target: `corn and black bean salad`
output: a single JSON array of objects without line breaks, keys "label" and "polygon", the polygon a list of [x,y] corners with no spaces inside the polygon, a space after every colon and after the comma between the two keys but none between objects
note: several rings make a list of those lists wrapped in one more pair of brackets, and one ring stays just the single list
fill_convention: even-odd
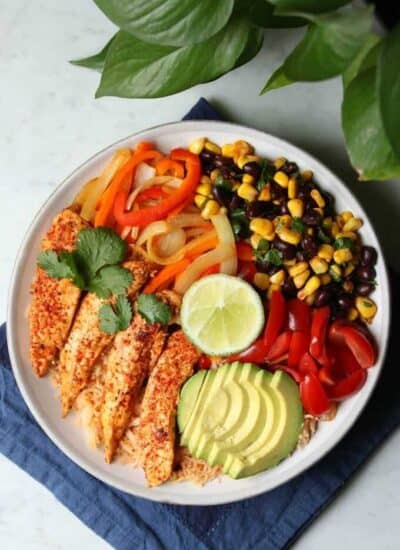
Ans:
[{"label": "corn and black bean salad", "polygon": [[201,137],[189,146],[190,151],[200,156],[203,174],[194,199],[196,206],[200,208],[205,220],[221,211],[227,213],[237,239],[249,242],[252,247],[256,269],[253,278],[253,285],[270,295],[275,290],[281,289],[287,298],[296,297],[315,307],[330,306],[332,318],[360,319],[368,323],[372,321],[378,308],[370,296],[376,285],[376,269],[377,253],[373,247],[363,245],[359,232],[364,222],[350,211],[336,213],[333,195],[320,188],[315,181],[311,170],[300,171],[297,164],[281,157],[271,161],[256,155],[253,146],[242,140],[220,146]]}]

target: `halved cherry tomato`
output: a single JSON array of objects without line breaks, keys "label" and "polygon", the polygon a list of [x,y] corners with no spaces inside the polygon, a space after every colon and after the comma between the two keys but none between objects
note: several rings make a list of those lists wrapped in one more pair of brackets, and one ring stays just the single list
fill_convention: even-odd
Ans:
[{"label": "halved cherry tomato", "polygon": [[269,313],[263,337],[264,343],[267,351],[269,350],[280,332],[286,320],[286,303],[281,291],[274,291],[271,296],[269,306]]},{"label": "halved cherry tomato", "polygon": [[303,301],[297,298],[289,300],[287,305],[288,307],[288,328],[294,331],[309,331],[311,322],[311,310],[309,306]]},{"label": "halved cherry tomato", "polygon": [[292,368],[298,368],[300,360],[304,354],[308,350],[310,341],[310,333],[298,330],[293,333],[290,345],[288,357],[288,366]]},{"label": "halved cherry tomato", "polygon": [[254,276],[256,273],[256,269],[255,265],[253,261],[249,262],[241,261],[239,259],[237,276],[245,280],[251,284],[253,284],[254,280]]},{"label": "halved cherry tomato", "polygon": [[240,241],[236,243],[236,250],[238,259],[242,261],[249,262],[254,262],[254,260],[253,249],[249,243],[242,241]]},{"label": "halved cherry tomato", "polygon": [[368,337],[363,329],[361,330],[353,324],[348,323],[334,322],[331,327],[329,333],[330,340],[336,343],[343,341],[353,354],[359,364],[363,368],[368,368],[373,366],[376,361],[376,349],[372,340],[372,336]]},{"label": "halved cherry tomato", "polygon": [[303,378],[301,374],[296,370],[289,367],[285,365],[279,364],[269,364],[267,368],[271,371],[274,372],[278,370],[281,370],[288,374],[294,379],[297,384],[300,384]]},{"label": "halved cherry tomato", "polygon": [[344,378],[346,376],[359,369],[360,367],[354,355],[343,341],[328,342],[328,354],[331,360],[331,368],[333,375],[336,379]]},{"label": "halved cherry tomato", "polygon": [[291,345],[292,333],[289,329],[279,335],[275,341],[272,345],[266,356],[267,361],[274,361],[282,357],[286,354],[289,349]]},{"label": "halved cherry tomato", "polygon": [[321,383],[315,374],[310,373],[310,374],[305,375],[304,379],[300,382],[300,394],[305,411],[310,414],[318,416],[322,414],[328,410],[330,405],[327,395]]},{"label": "halved cherry tomato", "polygon": [[208,356],[204,355],[202,355],[199,360],[199,361],[198,365],[199,369],[209,369],[211,366],[211,360]]},{"label": "halved cherry tomato", "polygon": [[301,358],[298,367],[299,372],[303,375],[310,374],[314,374],[318,376],[318,367],[316,362],[311,355],[307,352],[305,352]]},{"label": "halved cherry tomato", "polygon": [[226,360],[229,362],[239,361],[243,361],[252,362],[257,364],[261,364],[265,362],[267,353],[266,347],[262,338],[260,338],[253,343],[248,349],[240,353],[229,356]]},{"label": "halved cherry tomato", "polygon": [[330,399],[335,400],[342,400],[358,392],[365,383],[367,377],[367,373],[365,369],[360,368],[355,371],[332,386],[327,388],[327,392]]},{"label": "halved cherry tomato", "polygon": [[325,345],[326,341],[326,336],[328,324],[330,316],[330,310],[329,306],[313,309],[311,328],[311,337],[309,350],[311,355],[318,361],[323,360],[326,355]]}]

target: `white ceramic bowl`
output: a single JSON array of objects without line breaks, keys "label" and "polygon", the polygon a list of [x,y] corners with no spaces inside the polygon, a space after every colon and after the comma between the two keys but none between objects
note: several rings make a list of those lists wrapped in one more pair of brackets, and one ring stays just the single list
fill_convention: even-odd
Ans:
[{"label": "white ceramic bowl", "polygon": [[[219,122],[201,121],[188,121],[164,125],[144,131],[117,142],[93,157],[77,169],[58,187],[41,209],[27,232],[18,254],[10,287],[7,325],[9,349],[14,373],[23,397],[37,421],[52,440],[68,457],[94,476],[111,485],[126,492],[157,501],[190,505],[212,505],[240,500],[273,489],[306,470],[337,444],[359,416],[376,384],[380,374],[388,338],[390,315],[389,284],[381,248],[371,224],[359,203],[342,182],[316,159],[298,148],[276,137],[238,125]],[[67,206],[83,183],[97,174],[115,149],[134,145],[139,140],[153,140],[160,149],[167,151],[176,146],[187,146],[194,138],[205,135],[213,141],[221,144],[243,139],[254,145],[258,154],[272,159],[281,155],[298,163],[301,169],[312,169],[320,186],[334,194],[338,210],[351,210],[365,221],[361,232],[365,242],[374,246],[378,251],[377,278],[379,284],[373,296],[379,307],[372,329],[379,348],[379,358],[376,366],[369,371],[367,382],[361,391],[341,405],[334,421],[322,423],[316,434],[304,449],[296,452],[277,467],[246,479],[234,480],[225,477],[214,481],[201,488],[188,483],[168,483],[160,487],[150,489],[146,487],[143,472],[117,463],[110,465],[104,463],[101,451],[88,448],[84,432],[77,427],[72,414],[63,421],[60,416],[60,405],[55,389],[49,380],[40,380],[33,374],[29,358],[26,312],[29,302],[29,288],[34,272],[40,241],[52,219],[62,208]]]}]

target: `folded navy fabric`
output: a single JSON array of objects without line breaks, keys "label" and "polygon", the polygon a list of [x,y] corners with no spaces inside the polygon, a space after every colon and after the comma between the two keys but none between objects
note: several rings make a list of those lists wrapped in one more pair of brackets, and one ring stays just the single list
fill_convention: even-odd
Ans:
[{"label": "folded navy fabric", "polygon": [[[123,493],[97,480],[72,462],[48,439],[31,415],[16,385],[10,365],[4,324],[0,329],[0,451],[45,486],[84,523],[118,550],[198,549],[202,550],[241,549],[273,550],[287,548],[330,502],[350,477],[396,427],[400,425],[400,411],[398,361],[400,346],[399,338],[395,338],[396,328],[400,325],[398,301],[395,296],[393,305],[392,336],[381,379],[375,392],[364,412],[349,433],[327,456],[306,472],[279,488],[260,496],[237,503],[210,507],[188,507],[154,503]],[[185,118],[216,119],[220,117],[203,98]],[[393,289],[399,286],[399,280],[397,276],[393,281]]]}]

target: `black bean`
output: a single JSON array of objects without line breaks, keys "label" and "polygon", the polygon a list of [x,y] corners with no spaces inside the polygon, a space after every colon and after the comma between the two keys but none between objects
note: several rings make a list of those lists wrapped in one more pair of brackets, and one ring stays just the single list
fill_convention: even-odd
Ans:
[{"label": "black bean", "polygon": [[215,165],[215,166],[220,167],[226,166],[232,169],[233,163],[231,158],[220,155],[215,155],[214,161]]},{"label": "black bean", "polygon": [[321,221],[321,217],[319,213],[312,210],[308,210],[303,216],[303,220],[305,224],[311,227],[315,227],[315,226],[319,225],[320,221]]},{"label": "black bean", "polygon": [[355,293],[358,295],[364,296],[368,296],[374,289],[374,285],[367,283],[359,283],[355,288]]},{"label": "black bean", "polygon": [[347,294],[343,294],[337,297],[337,304],[341,309],[345,310],[349,310],[353,305],[353,299]]},{"label": "black bean", "polygon": [[256,162],[249,162],[244,165],[243,170],[246,174],[248,174],[252,176],[257,180],[260,176],[261,172],[261,168],[259,164]]},{"label": "black bean", "polygon": [[338,306],[334,307],[332,307],[332,318],[335,319],[342,319],[346,317],[347,317],[348,311],[349,310],[341,308]]},{"label": "black bean", "polygon": [[375,265],[377,261],[377,253],[374,247],[370,246],[363,246],[361,252],[361,264],[364,265]]},{"label": "black bean", "polygon": [[296,163],[292,162],[286,162],[280,170],[289,175],[293,174],[299,171],[298,166]]},{"label": "black bean", "polygon": [[265,273],[269,275],[272,275],[281,269],[282,268],[271,263],[266,261],[256,260],[255,264],[256,264],[257,271]]},{"label": "black bean", "polygon": [[211,171],[215,168],[210,164],[205,162],[202,162],[202,170],[203,174],[208,175],[210,175]]},{"label": "black bean", "polygon": [[359,281],[372,281],[375,279],[376,275],[376,271],[374,267],[370,265],[365,265],[357,268],[355,272],[355,279]]},{"label": "black bean", "polygon": [[290,244],[283,241],[277,237],[276,236],[273,243],[274,247],[281,251],[282,255],[285,260],[290,260],[295,258],[296,256],[296,251],[297,251],[295,246]]},{"label": "black bean", "polygon": [[284,199],[285,195],[285,190],[276,183],[272,181],[271,186],[271,196],[272,200],[280,200]]},{"label": "black bean", "polygon": [[296,296],[297,292],[297,290],[292,279],[293,278],[287,277],[282,286],[282,290],[286,298],[292,298]]},{"label": "black bean", "polygon": [[229,208],[233,210],[238,209],[243,209],[246,207],[246,203],[244,199],[243,199],[237,195],[234,195],[231,200],[230,205],[229,203]]},{"label": "black bean", "polygon": [[307,254],[302,250],[298,250],[296,256],[296,258],[300,261],[306,261],[308,258],[308,254]]},{"label": "black bean", "polygon": [[301,240],[301,245],[308,258],[311,258],[317,254],[318,252],[319,247],[315,240],[314,240],[312,236],[308,235],[307,235]]},{"label": "black bean", "polygon": [[209,162],[214,160],[215,155],[212,152],[205,149],[200,153],[200,159],[203,161]]},{"label": "black bean", "polygon": [[225,207],[229,208],[230,205],[234,195],[234,193],[225,187],[219,186],[214,185],[212,191],[214,197],[218,202],[220,204]]},{"label": "black bean", "polygon": [[331,298],[332,294],[329,289],[325,287],[326,288],[321,288],[317,291],[313,305],[316,307],[322,307],[328,304]]},{"label": "black bean", "polygon": [[254,201],[247,206],[247,215],[250,217],[261,217],[270,219],[274,219],[280,212],[280,207],[274,204],[269,201]]},{"label": "black bean", "polygon": [[287,206],[287,203],[283,203],[280,208],[280,211],[281,215],[286,215],[290,214],[290,212]]}]

